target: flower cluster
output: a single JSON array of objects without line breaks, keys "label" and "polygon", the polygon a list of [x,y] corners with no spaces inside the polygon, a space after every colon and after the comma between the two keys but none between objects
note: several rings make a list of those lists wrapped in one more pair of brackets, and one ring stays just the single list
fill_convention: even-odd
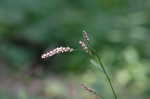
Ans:
[{"label": "flower cluster", "polygon": [[53,56],[57,54],[63,53],[66,52],[71,52],[75,49],[68,47],[58,47],[54,49],[46,52],[47,53],[42,54],[41,57],[43,59]]},{"label": "flower cluster", "polygon": [[90,39],[89,40],[88,33],[85,31],[82,32],[84,41],[87,41],[87,43]]},{"label": "flower cluster", "polygon": [[89,52],[87,44],[83,41],[79,41],[79,43],[82,49],[88,53]]},{"label": "flower cluster", "polygon": [[83,40],[80,40],[79,43],[81,47],[85,52],[89,53],[90,51],[88,47],[89,38],[87,32],[85,31],[82,32],[83,36]]}]

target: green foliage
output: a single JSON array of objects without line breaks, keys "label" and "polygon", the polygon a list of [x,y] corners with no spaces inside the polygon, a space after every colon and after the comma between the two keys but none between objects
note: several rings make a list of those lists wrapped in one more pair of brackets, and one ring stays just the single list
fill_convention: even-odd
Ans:
[{"label": "green foliage", "polygon": [[[150,33],[150,24],[149,20],[150,14],[149,10],[150,8],[150,1],[146,0],[142,1],[143,0],[0,0],[0,68],[6,68],[6,70],[17,71],[25,71],[29,69],[29,71],[33,71],[37,68],[43,68],[43,72],[66,73],[74,72],[75,73],[83,73],[83,71],[86,71],[89,66],[89,62],[87,58],[83,53],[77,52],[73,53],[69,56],[68,54],[55,56],[49,59],[49,61],[42,61],[40,58],[41,53],[47,48],[47,49],[62,45],[63,46],[70,46],[75,48],[79,48],[78,44],[78,40],[80,39],[82,30],[86,30],[89,34],[91,38],[92,45],[96,50],[102,58],[108,69],[114,76],[114,83],[120,84],[121,88],[125,88],[127,86],[131,92],[135,92],[135,95],[141,94],[148,99],[149,95],[149,84],[148,86],[150,71],[149,63],[150,55],[150,39],[149,41]],[[4,70],[1,69],[0,72]],[[139,90],[135,89],[139,88]]]}]

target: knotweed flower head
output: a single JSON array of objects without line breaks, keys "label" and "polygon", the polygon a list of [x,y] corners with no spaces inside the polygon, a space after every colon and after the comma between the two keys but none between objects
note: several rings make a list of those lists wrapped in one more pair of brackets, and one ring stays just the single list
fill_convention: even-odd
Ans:
[{"label": "knotweed flower head", "polygon": [[87,42],[90,40],[88,36],[88,33],[85,31],[82,32],[84,41]]},{"label": "knotweed flower head", "polygon": [[79,41],[79,43],[81,47],[84,51],[88,53],[89,52],[87,44],[83,41]]},{"label": "knotweed flower head", "polygon": [[57,54],[68,52],[71,52],[75,49],[68,47],[58,47],[52,50],[48,51],[47,52],[42,54],[41,57],[43,59],[53,56]]},{"label": "knotweed flower head", "polygon": [[82,40],[79,41],[79,43],[81,47],[85,52],[90,54],[91,52],[89,48],[89,40],[90,40],[88,36],[88,33],[85,31],[83,31],[82,34],[83,37]]}]

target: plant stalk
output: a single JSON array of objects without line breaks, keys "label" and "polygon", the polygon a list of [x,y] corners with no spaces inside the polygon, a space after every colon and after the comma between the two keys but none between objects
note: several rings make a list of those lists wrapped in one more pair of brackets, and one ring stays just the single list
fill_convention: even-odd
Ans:
[{"label": "plant stalk", "polygon": [[[98,66],[98,69],[100,69],[101,70],[102,69],[103,72],[104,72],[104,74],[107,80],[108,80],[109,85],[111,89],[115,99],[119,99],[117,98],[117,95],[112,84],[110,77],[109,77],[108,73],[106,71],[105,67],[104,66],[103,62],[101,60],[100,57],[95,53],[94,50],[90,49],[90,52],[91,52],[92,56],[95,56],[97,59],[98,60],[100,66]],[[101,66],[101,67],[100,67]]]},{"label": "plant stalk", "polygon": [[[100,58],[98,58],[100,57],[96,55],[96,56],[101,67],[107,79],[113,93],[115,99],[117,99],[117,95],[114,89],[110,78],[106,71],[106,70]],[[100,69],[100,68],[99,67],[99,69]]]}]

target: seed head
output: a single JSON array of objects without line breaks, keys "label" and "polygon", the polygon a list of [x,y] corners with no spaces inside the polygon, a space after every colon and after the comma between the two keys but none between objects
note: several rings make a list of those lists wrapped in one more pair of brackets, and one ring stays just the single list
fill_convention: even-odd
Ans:
[{"label": "seed head", "polygon": [[71,52],[75,49],[68,47],[58,47],[52,50],[48,51],[47,52],[42,54],[41,57],[43,59],[53,56],[57,54],[58,54],[66,52]]}]

